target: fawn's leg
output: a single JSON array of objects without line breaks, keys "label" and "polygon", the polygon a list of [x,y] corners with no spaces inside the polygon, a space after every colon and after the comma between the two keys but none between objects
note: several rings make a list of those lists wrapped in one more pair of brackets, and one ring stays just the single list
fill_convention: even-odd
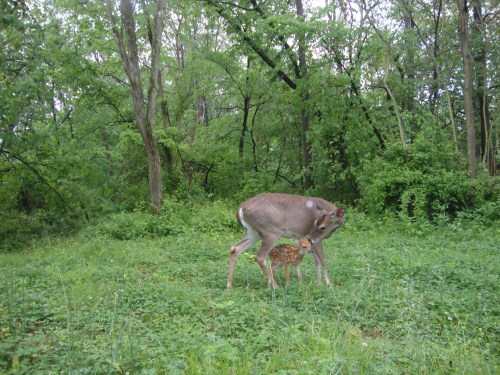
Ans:
[{"label": "fawn's leg", "polygon": [[296,265],[295,267],[297,275],[299,282],[300,283],[302,283],[302,277],[300,267],[300,265]]},{"label": "fawn's leg", "polygon": [[290,279],[290,274],[289,265],[285,263],[284,265],[285,271],[286,284],[288,284]]},{"label": "fawn's leg", "polygon": [[276,283],[276,280],[274,276],[275,271],[283,264],[280,261],[276,260],[277,261],[272,261],[270,267],[271,272]]}]

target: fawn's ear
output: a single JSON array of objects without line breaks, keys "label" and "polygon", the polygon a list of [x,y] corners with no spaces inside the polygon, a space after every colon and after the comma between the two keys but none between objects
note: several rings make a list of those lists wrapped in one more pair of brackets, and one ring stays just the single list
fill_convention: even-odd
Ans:
[{"label": "fawn's ear", "polygon": [[294,235],[292,237],[295,243],[300,244],[300,242],[298,238]]}]

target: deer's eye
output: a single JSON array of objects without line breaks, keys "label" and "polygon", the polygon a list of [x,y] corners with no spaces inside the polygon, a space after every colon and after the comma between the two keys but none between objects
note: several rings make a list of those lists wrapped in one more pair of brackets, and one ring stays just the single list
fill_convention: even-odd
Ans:
[{"label": "deer's eye", "polygon": [[322,226],[318,229],[320,229],[320,231],[325,231],[326,230],[326,226]]}]

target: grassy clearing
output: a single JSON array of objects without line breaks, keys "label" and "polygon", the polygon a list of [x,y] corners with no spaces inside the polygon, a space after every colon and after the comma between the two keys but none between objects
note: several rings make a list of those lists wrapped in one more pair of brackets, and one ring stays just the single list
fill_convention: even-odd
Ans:
[{"label": "grassy clearing", "polygon": [[[225,290],[229,246],[240,239],[241,231],[190,232],[154,239],[115,240],[105,234],[80,236],[69,239],[47,239],[22,252],[0,255],[0,373],[15,374],[53,373],[236,374],[361,374],[365,373],[402,374],[494,374],[499,372],[499,231],[495,229],[479,232],[437,231],[419,235],[400,234],[393,230],[369,228],[362,230],[347,226],[325,242],[333,288],[316,285],[312,257],[307,257],[303,262],[304,285],[298,285],[294,273],[289,287],[274,290],[266,287],[260,269],[252,259],[255,248],[242,255],[237,265],[233,292]],[[281,269],[279,283],[284,285],[284,275]]]}]

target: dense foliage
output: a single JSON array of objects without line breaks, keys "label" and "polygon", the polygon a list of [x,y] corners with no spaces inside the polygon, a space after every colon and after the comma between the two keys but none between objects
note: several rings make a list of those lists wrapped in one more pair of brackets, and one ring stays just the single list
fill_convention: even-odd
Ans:
[{"label": "dense foliage", "polygon": [[[368,211],[379,214],[396,214],[405,220],[412,219],[422,222],[447,222],[454,219],[461,213],[473,213],[491,202],[492,207],[497,207],[495,200],[493,181],[485,176],[472,180],[468,178],[466,171],[457,171],[457,157],[452,151],[446,148],[436,140],[432,143],[425,139],[419,137],[405,150],[393,145],[389,146],[383,153],[364,163],[358,177],[358,182],[363,194],[362,205]],[[498,212],[486,215],[486,219],[493,221],[500,218]]]},{"label": "dense foliage", "polygon": [[[171,209],[169,201],[199,203],[209,199],[227,199],[234,203],[264,190],[318,195],[342,205],[358,206],[368,213],[436,223],[449,222],[462,215],[480,215],[485,223],[497,220],[499,193],[495,177],[498,160],[498,76],[499,40],[495,2],[472,2],[469,10],[469,42],[473,59],[474,109],[477,178],[471,178],[468,151],[470,143],[464,109],[464,69],[460,52],[459,13],[455,3],[440,1],[349,2],[201,1],[167,2],[160,37],[158,88],[151,77],[156,13],[161,0],[108,2],[55,0],[31,2],[1,0],[0,29],[0,249],[16,249],[32,238],[78,229],[111,213],[149,209],[152,178],[148,145],[138,128],[137,105],[133,100],[134,85],[126,73],[116,40],[130,41],[135,34],[144,113],[150,106],[148,92],[155,88],[152,117],[153,143],[158,149],[166,207],[155,209],[156,214]],[[126,4],[131,5],[134,29],[126,29]]]}]

